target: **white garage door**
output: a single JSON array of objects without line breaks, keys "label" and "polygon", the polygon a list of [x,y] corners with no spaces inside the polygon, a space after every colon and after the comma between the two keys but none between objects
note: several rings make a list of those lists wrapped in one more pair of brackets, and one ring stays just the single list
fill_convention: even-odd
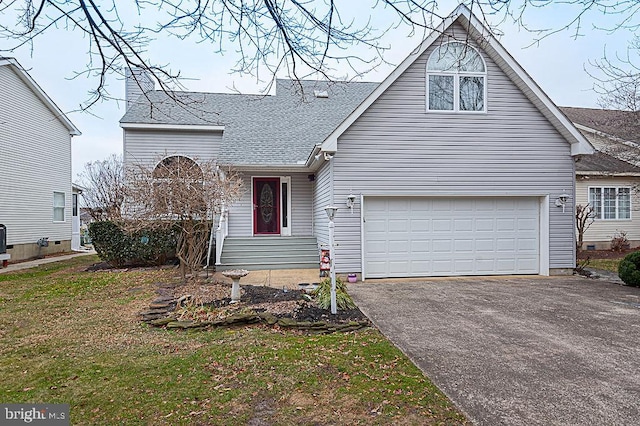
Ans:
[{"label": "white garage door", "polygon": [[364,204],[364,250],[365,276],[373,278],[386,277],[477,275],[520,274],[537,274],[539,270],[539,200],[534,198],[390,198],[366,197]]}]

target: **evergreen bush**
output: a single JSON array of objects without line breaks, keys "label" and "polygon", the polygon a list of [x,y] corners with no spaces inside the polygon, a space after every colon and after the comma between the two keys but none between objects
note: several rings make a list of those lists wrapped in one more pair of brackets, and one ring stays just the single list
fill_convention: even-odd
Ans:
[{"label": "evergreen bush", "polygon": [[163,230],[145,229],[133,232],[126,232],[118,224],[111,221],[100,221],[89,224],[89,235],[96,251],[102,260],[116,267],[121,267],[125,265],[161,265],[174,256],[176,244],[176,238],[174,230]]},{"label": "evergreen bush", "polygon": [[620,263],[618,269],[618,275],[626,285],[637,287],[640,287],[640,251],[639,251],[628,254]]}]

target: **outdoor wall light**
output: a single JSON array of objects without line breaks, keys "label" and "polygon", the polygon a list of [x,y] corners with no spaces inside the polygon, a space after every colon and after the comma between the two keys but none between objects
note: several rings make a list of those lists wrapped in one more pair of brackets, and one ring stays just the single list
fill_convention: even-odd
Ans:
[{"label": "outdoor wall light", "polygon": [[557,199],[555,201],[555,205],[558,207],[562,207],[563,213],[565,212],[565,208],[568,200],[570,197],[570,195],[563,192],[563,193],[559,195]]},{"label": "outdoor wall light", "polygon": [[347,197],[346,206],[350,209],[352,214],[353,214],[353,208],[355,204],[356,198],[356,197],[354,194],[350,193]]}]

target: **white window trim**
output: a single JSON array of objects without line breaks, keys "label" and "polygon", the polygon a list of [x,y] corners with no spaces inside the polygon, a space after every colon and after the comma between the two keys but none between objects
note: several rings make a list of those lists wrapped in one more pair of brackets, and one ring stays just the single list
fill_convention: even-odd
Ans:
[{"label": "white window trim", "polygon": [[[449,71],[429,70],[428,67],[429,60],[436,51],[431,52],[425,66],[426,74],[426,99],[425,104],[427,113],[438,113],[473,114],[486,114],[488,102],[487,97],[487,67],[486,62],[478,50],[467,44],[467,47],[476,52],[483,62],[484,72]],[[453,110],[431,110],[429,102],[430,87],[429,86],[429,77],[432,76],[450,76],[454,77],[453,104]],[[459,102],[460,104],[459,82],[461,77],[479,77],[483,78],[483,109],[478,111],[470,110],[459,110]],[[460,42],[451,42],[440,45],[438,48],[450,43],[456,43],[465,44]]]},{"label": "white window trim", "polygon": [[[53,191],[52,204],[52,222],[55,223],[65,223],[67,218],[66,209],[66,193],[61,191]],[[63,214],[63,220],[56,220],[55,217],[55,213],[56,209],[60,209],[61,207]],[[57,206],[56,203],[56,194],[61,194],[63,197],[63,201],[64,201],[62,206]]]},{"label": "white window trim", "polygon": [[[588,186],[587,199],[589,204],[593,209],[593,205],[591,205],[591,189],[601,189],[600,198],[600,218],[596,218],[594,210],[594,221],[601,221],[605,222],[618,221],[631,221],[633,218],[633,192],[630,186],[601,186]],[[604,218],[604,188],[612,188],[616,190],[615,206],[616,218],[609,218],[611,219]],[[629,189],[629,218],[619,218],[619,200],[618,193],[620,189]]]}]

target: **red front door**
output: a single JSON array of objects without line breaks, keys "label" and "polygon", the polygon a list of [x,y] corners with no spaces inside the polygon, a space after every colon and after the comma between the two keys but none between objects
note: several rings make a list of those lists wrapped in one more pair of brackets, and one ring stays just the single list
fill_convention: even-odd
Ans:
[{"label": "red front door", "polygon": [[254,234],[280,234],[280,178],[253,178],[253,206]]}]

